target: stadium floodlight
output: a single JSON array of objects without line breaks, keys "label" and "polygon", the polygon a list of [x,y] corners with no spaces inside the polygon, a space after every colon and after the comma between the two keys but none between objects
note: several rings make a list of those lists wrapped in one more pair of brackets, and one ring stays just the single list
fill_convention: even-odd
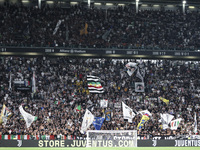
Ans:
[{"label": "stadium floodlight", "polygon": [[186,4],[186,0],[183,0],[182,3],[185,4]]},{"label": "stadium floodlight", "polygon": [[174,5],[167,5],[167,7],[174,7]]},{"label": "stadium floodlight", "polygon": [[140,5],[143,7],[147,7],[149,5],[145,4]]},{"label": "stadium floodlight", "polygon": [[101,3],[94,3],[94,5],[101,5]]},{"label": "stadium floodlight", "polygon": [[29,3],[29,0],[22,0],[22,3]]},{"label": "stadium floodlight", "polygon": [[189,6],[189,9],[195,9],[195,6]]},{"label": "stadium floodlight", "polygon": [[79,3],[77,2],[70,2],[71,5],[77,5]]},{"label": "stadium floodlight", "polygon": [[87,133],[87,142],[86,147],[137,147],[137,130],[88,130]]},{"label": "stadium floodlight", "polygon": [[125,4],[120,4],[122,3],[118,4],[118,6],[125,6]]},{"label": "stadium floodlight", "polygon": [[53,1],[46,1],[47,4],[53,4],[55,2]]},{"label": "stadium floodlight", "polygon": [[112,6],[114,4],[112,3],[106,3],[106,6]]}]

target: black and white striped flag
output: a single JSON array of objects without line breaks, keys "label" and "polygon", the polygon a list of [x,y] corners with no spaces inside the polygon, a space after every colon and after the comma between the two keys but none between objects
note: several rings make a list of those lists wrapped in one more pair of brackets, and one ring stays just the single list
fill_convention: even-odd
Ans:
[{"label": "black and white striped flag", "polygon": [[104,92],[104,88],[102,86],[100,82],[100,78],[95,76],[88,75],[87,78],[88,84],[88,88],[90,93],[103,93]]}]

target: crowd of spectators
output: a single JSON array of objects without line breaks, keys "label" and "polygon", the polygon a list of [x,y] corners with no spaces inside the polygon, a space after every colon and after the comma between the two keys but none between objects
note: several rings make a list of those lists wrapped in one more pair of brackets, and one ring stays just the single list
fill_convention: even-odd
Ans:
[{"label": "crowd of spectators", "polygon": [[[125,65],[129,62],[136,62],[139,60],[109,59],[86,59],[62,57],[37,57],[33,58],[25,57],[0,57],[0,110],[4,103],[13,114],[5,126],[0,125],[0,134],[25,135],[32,135],[32,137],[44,135],[47,137],[54,136],[59,138],[65,135],[69,138],[77,138],[86,137],[80,133],[82,120],[87,107],[96,117],[102,117],[104,112],[99,104],[99,100],[104,99],[108,99],[108,107],[105,109],[111,109],[113,113],[110,121],[104,121],[101,130],[137,130],[137,126],[141,119],[142,115],[137,115],[133,118],[132,123],[124,122],[121,106],[122,101],[136,112],[147,109],[152,113],[151,119],[138,131],[138,135],[145,136],[150,138],[156,135],[194,135],[194,114],[197,113],[198,129],[198,135],[200,132],[200,107],[199,103],[200,93],[200,66],[199,62],[164,60],[146,60],[142,62],[146,72],[144,77],[145,93],[135,92],[135,88],[134,83],[142,81],[134,74],[130,77],[126,71]],[[20,72],[24,78],[30,82],[35,71],[37,91],[33,96],[31,91],[27,92],[19,91],[14,88],[13,82],[18,76]],[[163,130],[162,125],[159,121],[160,117],[160,113],[168,113],[174,115],[174,119],[181,118],[183,119],[177,130],[171,130],[169,129]],[[86,76],[89,74],[95,75],[101,78],[105,92],[102,94],[91,94],[88,90]],[[19,107],[22,103],[26,111],[39,118],[27,129],[25,123],[19,111]],[[169,100],[169,106],[157,98],[161,96]],[[9,89],[10,73],[12,82],[11,90]],[[81,105],[81,111],[76,111],[77,105]],[[89,129],[95,130],[92,124]],[[55,100],[60,104],[54,104]]]},{"label": "crowd of spectators", "polygon": [[[197,11],[188,12],[184,15],[181,10],[140,10],[138,14],[136,13],[134,8],[129,6],[112,9],[98,9],[93,7],[89,8],[81,5],[71,6],[70,8],[44,7],[41,9],[34,7],[29,7],[13,5],[0,5],[0,45],[3,46],[53,47],[65,47],[98,48],[120,48],[157,49],[167,49],[172,50],[176,49],[181,50],[198,50],[200,47],[200,13]],[[53,33],[60,19],[61,23],[56,33],[54,35]],[[87,28],[87,31],[80,34],[80,30]]]}]

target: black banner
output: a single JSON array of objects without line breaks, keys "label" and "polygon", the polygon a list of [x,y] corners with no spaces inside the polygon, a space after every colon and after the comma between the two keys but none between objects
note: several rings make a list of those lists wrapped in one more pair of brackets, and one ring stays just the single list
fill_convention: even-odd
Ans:
[{"label": "black banner", "polygon": [[13,81],[15,90],[18,91],[31,91],[31,87],[33,86],[30,85],[30,81],[20,80],[22,81],[15,81],[17,80]]},{"label": "black banner", "polygon": [[[0,147],[86,147],[86,140],[0,140]],[[200,140],[138,140],[137,142],[137,146],[140,147],[200,147]],[[118,142],[118,146],[113,145],[111,140],[106,140],[108,141],[104,141],[104,145],[102,140],[101,142],[103,147],[128,147],[129,140],[119,140]]]},{"label": "black banner", "polygon": [[143,50],[135,49],[115,49],[117,50],[109,49],[102,49],[84,48],[80,49],[60,48],[32,48],[26,47],[28,48],[10,47],[0,47],[0,55],[19,55],[36,56],[40,55],[59,56],[67,56],[88,57],[103,57],[130,58],[144,58],[171,59],[200,59],[200,52],[196,51],[180,51],[158,50],[147,50],[141,49]]}]

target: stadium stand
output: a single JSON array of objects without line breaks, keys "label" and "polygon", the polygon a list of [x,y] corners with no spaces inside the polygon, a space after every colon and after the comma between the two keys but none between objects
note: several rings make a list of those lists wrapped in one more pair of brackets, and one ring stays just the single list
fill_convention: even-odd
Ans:
[{"label": "stadium stand", "polygon": [[[84,113],[87,107],[96,117],[102,117],[104,112],[100,106],[98,100],[104,99],[108,99],[108,109],[112,109],[111,121],[104,121],[101,130],[120,130],[125,129],[130,130],[137,129],[137,126],[141,119],[142,115],[137,115],[133,118],[132,123],[124,122],[121,106],[121,101],[123,101],[136,112],[147,109],[151,112],[152,118],[138,131],[138,135],[144,136],[150,138],[155,135],[194,135],[194,113],[197,112],[198,128],[199,135],[200,112],[199,101],[199,89],[200,85],[199,78],[200,63],[196,62],[164,60],[162,61],[155,61],[151,60],[142,62],[146,72],[144,79],[145,89],[144,93],[134,92],[134,83],[141,80],[135,75],[129,76],[126,71],[125,66],[127,62],[136,60],[93,59],[79,59],[63,57],[48,57],[38,58],[16,57],[1,57],[0,70],[1,70],[0,79],[1,90],[0,95],[0,107],[4,103],[13,114],[5,126],[0,125],[0,135],[29,135],[30,140],[36,138],[45,139],[59,139],[63,138],[74,139],[80,139],[86,136],[80,133],[80,129]],[[19,72],[23,76],[24,80],[31,81],[34,70],[37,90],[33,96],[30,92],[15,90],[12,82],[12,90],[9,90],[10,73],[12,76],[12,80],[19,79]],[[160,117],[160,113],[168,113],[174,115],[174,118],[182,118],[183,120],[177,130],[162,129],[162,123],[159,122]],[[105,92],[102,94],[93,94],[89,93],[87,85],[87,74],[95,75],[101,78]],[[27,130],[25,123],[18,109],[21,104],[24,104],[23,108],[33,115],[38,117]],[[162,101],[157,97],[163,97],[169,100],[169,104]],[[80,111],[76,110],[78,105],[81,105]],[[95,129],[92,125],[89,129]]]},{"label": "stadium stand", "polygon": [[[155,136],[188,136],[200,134],[200,79],[200,63],[196,61],[168,60],[144,60],[126,59],[98,58],[54,57],[43,56],[33,57],[11,56],[0,56],[0,111],[6,106],[7,114],[11,113],[11,116],[6,116],[7,120],[6,124],[0,123],[0,139],[85,139],[86,135],[80,132],[84,114],[86,109],[90,110],[93,115],[97,117],[105,117],[106,112],[110,113],[110,121],[105,120],[101,127],[102,130],[137,130],[137,127],[141,120],[142,116],[138,111],[148,110],[152,115],[148,121],[138,129],[138,137],[145,139],[150,139]],[[66,8],[50,7],[46,6],[41,9],[37,7],[28,7],[21,5],[10,4],[0,5],[0,47],[43,47],[84,48],[133,49],[144,50],[172,50],[193,51],[199,50],[200,46],[200,15],[199,11],[187,11],[184,15],[181,9],[171,10],[160,9],[154,10],[141,9],[137,14],[132,6],[117,7],[114,9],[98,9],[92,6],[89,8],[82,5],[77,5]],[[137,63],[137,66],[141,65],[144,70],[144,92],[135,92],[135,82],[141,82],[141,78],[136,71],[129,77],[126,66],[129,62]],[[104,93],[98,94],[91,94],[88,89],[87,75],[98,76],[104,89]],[[173,115],[175,119],[182,118],[177,130],[165,129],[164,130],[160,114],[167,113]],[[121,103],[123,102],[131,108],[136,115],[131,121],[131,123],[124,120]],[[23,116],[19,109],[20,104],[23,104],[23,109],[27,112],[38,117],[28,129]],[[99,101],[104,99],[108,100],[108,104],[107,108],[102,108]],[[35,76],[36,89],[33,88],[34,85],[33,76]],[[95,130],[95,127],[91,125],[88,129]]]},{"label": "stadium stand", "polygon": [[180,9],[174,11],[170,10],[142,10],[137,14],[132,6],[118,7],[115,9],[98,9],[94,7],[88,8],[81,5],[76,5],[65,9],[53,7],[54,8],[46,7],[42,8],[41,10],[35,7],[29,7],[14,5],[1,5],[0,16],[1,20],[0,25],[1,26],[0,33],[0,46],[43,47],[61,47],[104,48],[122,48],[126,49],[130,48],[145,49],[186,50],[196,50],[200,48],[199,41],[200,37],[199,30],[199,23],[200,18],[199,11],[187,11],[184,15]]}]

